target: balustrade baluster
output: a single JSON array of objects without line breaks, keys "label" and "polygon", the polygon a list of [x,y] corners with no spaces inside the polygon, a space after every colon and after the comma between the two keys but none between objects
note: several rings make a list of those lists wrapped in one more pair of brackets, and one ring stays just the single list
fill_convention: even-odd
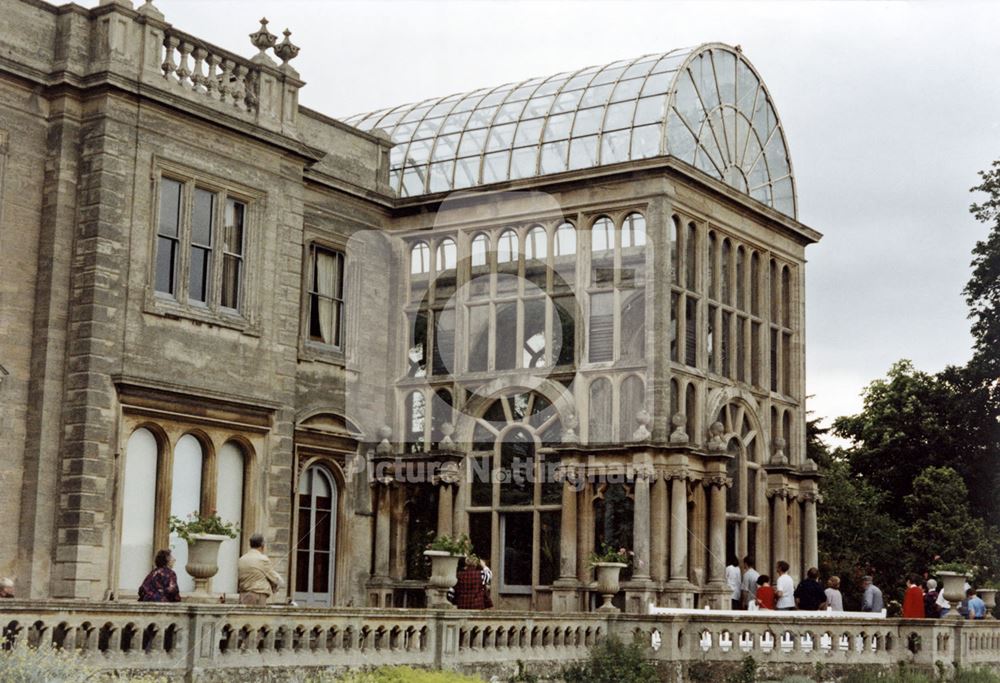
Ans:
[{"label": "balustrade baluster", "polygon": [[185,41],[181,41],[179,48],[180,58],[178,67],[176,73],[179,82],[186,87],[191,87],[190,79],[191,71],[188,63],[188,59],[193,49],[193,45]]},{"label": "balustrade baluster", "polygon": [[164,78],[170,78],[173,73],[177,70],[177,66],[174,61],[174,53],[179,43],[179,39],[173,36],[167,36],[164,42],[165,52],[165,56],[161,68]]}]

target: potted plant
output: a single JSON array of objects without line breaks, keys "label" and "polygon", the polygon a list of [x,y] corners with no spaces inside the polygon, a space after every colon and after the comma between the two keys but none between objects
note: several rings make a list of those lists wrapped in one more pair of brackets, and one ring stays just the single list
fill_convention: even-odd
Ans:
[{"label": "potted plant", "polygon": [[209,591],[210,580],[218,571],[218,556],[220,544],[228,538],[236,538],[239,530],[238,525],[222,520],[214,510],[204,515],[199,511],[192,512],[185,520],[171,515],[169,519],[169,530],[176,534],[188,544],[188,554],[185,570],[195,581],[195,590],[184,599],[194,602],[212,602],[216,600]]},{"label": "potted plant", "polygon": [[996,607],[996,596],[999,589],[1000,591],[1000,582],[993,580],[991,581],[984,581],[982,587],[978,588],[977,592],[984,602],[987,609],[986,619],[994,619],[993,614]]},{"label": "potted plant", "polygon": [[600,552],[591,553],[590,563],[596,570],[597,588],[603,599],[603,603],[596,611],[603,612],[619,612],[618,608],[612,605],[612,600],[620,589],[620,576],[621,570],[629,566],[634,553],[624,548],[615,549],[604,543]]},{"label": "potted plant", "polygon": [[435,608],[450,608],[454,607],[447,599],[447,592],[457,584],[457,569],[459,560],[471,553],[471,542],[467,535],[453,537],[446,535],[439,535],[428,545],[423,554],[431,560],[431,575],[427,590],[427,598],[428,607]]},{"label": "potted plant", "polygon": [[960,618],[957,607],[966,598],[965,586],[971,573],[968,565],[958,562],[937,563],[931,567],[931,572],[941,580],[943,584],[942,590],[944,597],[952,606],[945,618]]}]

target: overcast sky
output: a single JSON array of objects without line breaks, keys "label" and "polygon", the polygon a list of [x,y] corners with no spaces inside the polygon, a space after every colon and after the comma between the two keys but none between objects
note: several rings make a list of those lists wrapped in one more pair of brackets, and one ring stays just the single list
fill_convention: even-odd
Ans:
[{"label": "overcast sky", "polygon": [[332,2],[321,0],[155,0],[168,21],[181,29],[248,57],[255,53],[247,37],[266,15],[275,34],[288,27],[301,52],[294,63],[307,84],[299,96],[302,104],[338,118],[380,108],[712,41],[740,44],[767,84],[785,128],[797,182],[801,221],[826,235],[807,251],[807,391],[815,396],[809,405],[817,414],[831,417],[859,410],[861,389],[899,358],[909,358],[929,372],[969,359],[971,339],[961,291],[968,278],[972,246],[987,233],[968,213],[977,172],[1000,156],[1000,72],[997,55],[1000,3],[917,2],[797,3],[572,3]]}]

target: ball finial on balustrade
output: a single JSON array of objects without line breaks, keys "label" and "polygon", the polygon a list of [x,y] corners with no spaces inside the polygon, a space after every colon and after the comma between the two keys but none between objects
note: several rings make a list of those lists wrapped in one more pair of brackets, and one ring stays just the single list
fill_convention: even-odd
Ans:
[{"label": "ball finial on balustrade", "polygon": [[273,64],[273,61],[266,53],[268,49],[273,48],[277,40],[277,36],[269,32],[267,28],[268,20],[265,18],[260,18],[260,28],[255,32],[248,35],[254,47],[258,48],[259,53],[253,57],[253,62],[263,62]]},{"label": "ball finial on balustrade", "polygon": [[162,21],[165,17],[161,11],[153,5],[153,0],[145,0],[145,2],[137,11],[137,13],[144,17],[153,18]]},{"label": "ball finial on balustrade", "polygon": [[290,40],[291,31],[286,28],[283,33],[284,37],[283,41],[274,47],[274,51],[277,57],[282,60],[282,66],[286,66],[293,59],[298,55],[300,48],[292,43]]}]

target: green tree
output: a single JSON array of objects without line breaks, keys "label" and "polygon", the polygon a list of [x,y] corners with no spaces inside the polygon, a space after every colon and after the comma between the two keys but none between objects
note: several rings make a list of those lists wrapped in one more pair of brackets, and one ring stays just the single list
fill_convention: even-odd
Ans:
[{"label": "green tree", "polygon": [[981,183],[970,190],[986,194],[985,200],[979,203],[973,203],[970,210],[976,219],[990,227],[990,232],[984,240],[978,241],[973,250],[972,275],[964,291],[972,322],[972,332],[975,339],[975,355],[972,363],[982,377],[991,380],[994,398],[1000,389],[995,381],[1000,375],[1000,160],[996,160],[990,169],[979,173]]}]

